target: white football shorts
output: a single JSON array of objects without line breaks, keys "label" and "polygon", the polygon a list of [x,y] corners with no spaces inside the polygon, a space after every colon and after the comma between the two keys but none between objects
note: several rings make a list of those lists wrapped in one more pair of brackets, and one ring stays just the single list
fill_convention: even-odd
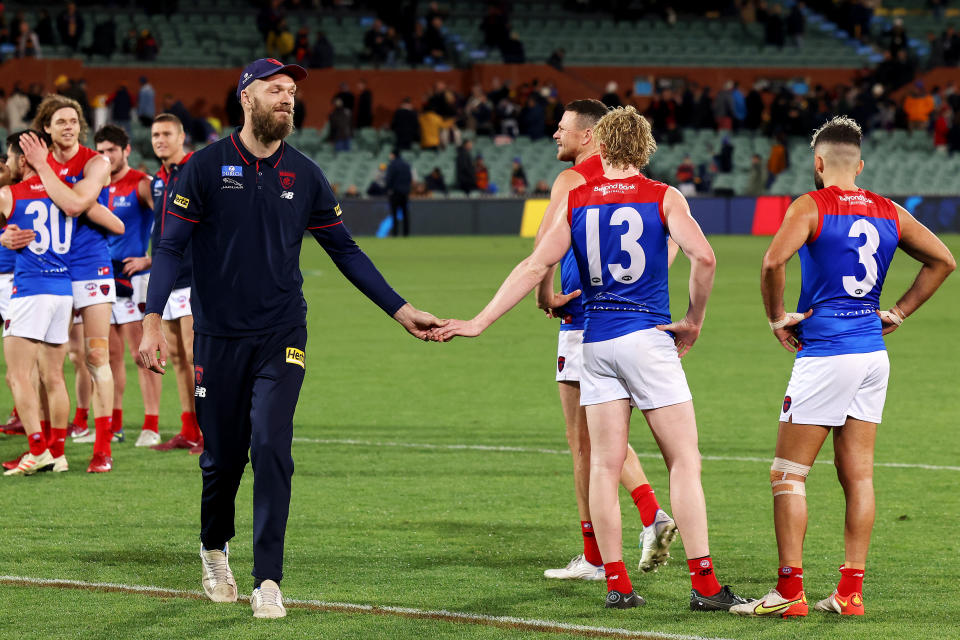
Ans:
[{"label": "white football shorts", "polygon": [[170,295],[162,315],[162,320],[170,321],[192,315],[192,311],[190,303],[190,299],[191,287],[184,287],[186,288],[174,289]]},{"label": "white football shorts", "polygon": [[580,382],[582,375],[582,366],[583,330],[568,330],[559,332],[558,343],[556,381]]},{"label": "white football shorts", "polygon": [[75,309],[80,309],[97,304],[112,303],[116,301],[114,278],[111,277],[92,280],[72,281],[73,293],[73,305]]},{"label": "white football shorts", "polygon": [[133,297],[118,297],[113,304],[111,324],[119,325],[143,320],[146,300],[146,293],[149,280],[149,273],[144,274],[137,274],[131,277],[131,282],[133,290]]},{"label": "white football shorts", "polygon": [[3,335],[30,339],[58,345],[68,342],[73,308],[73,297],[66,295],[38,294],[10,299],[9,316],[5,318]]},{"label": "white football shorts", "polygon": [[848,417],[877,424],[881,422],[889,375],[889,361],[887,352],[883,350],[868,353],[796,358],[783,403],[780,421],[807,425],[830,426],[842,426]]},{"label": "white football shorts", "polygon": [[606,341],[583,343],[583,374],[581,378],[581,405],[587,406],[616,400],[629,398],[632,405],[641,410],[648,410],[681,403],[692,399],[673,339],[670,335],[654,328],[638,331]]},{"label": "white football shorts", "polygon": [[0,273],[0,318],[6,319],[11,298],[13,283],[13,273]]}]

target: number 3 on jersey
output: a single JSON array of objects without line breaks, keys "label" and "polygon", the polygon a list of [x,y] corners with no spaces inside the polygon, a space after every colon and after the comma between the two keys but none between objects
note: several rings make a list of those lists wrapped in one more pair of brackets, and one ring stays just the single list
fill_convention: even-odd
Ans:
[{"label": "number 3 on jersey", "polygon": [[878,276],[878,267],[875,256],[880,244],[880,236],[876,227],[865,219],[858,219],[851,226],[848,236],[854,238],[865,237],[865,243],[857,249],[859,262],[865,268],[865,275],[863,279],[859,279],[854,276],[848,275],[843,276],[842,283],[845,291],[850,295],[857,298],[861,298],[867,295],[875,286]]},{"label": "number 3 on jersey", "polygon": [[[634,282],[641,277],[646,266],[646,256],[639,242],[643,229],[643,220],[640,214],[634,207],[622,206],[616,209],[610,217],[609,223],[610,227],[617,227],[626,223],[627,227],[620,237],[620,251],[629,255],[629,266],[625,267],[620,262],[607,264],[607,269],[614,280],[627,284]],[[586,239],[589,274],[592,286],[599,287],[603,284],[600,232],[600,208],[594,207],[586,210]]]},{"label": "number 3 on jersey", "polygon": [[[71,244],[74,219],[69,217],[62,221],[60,211],[55,204],[49,203],[49,211],[46,203],[40,200],[35,200],[30,202],[24,211],[25,215],[34,215],[33,228],[37,235],[27,248],[36,255],[42,254],[52,247],[54,252],[62,255],[68,252]],[[61,220],[63,229],[61,230]]]}]

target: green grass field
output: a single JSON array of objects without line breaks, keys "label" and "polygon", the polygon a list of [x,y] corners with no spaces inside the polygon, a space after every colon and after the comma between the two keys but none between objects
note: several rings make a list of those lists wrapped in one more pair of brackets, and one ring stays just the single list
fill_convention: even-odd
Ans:
[{"label": "green grass field", "polygon": [[[806,619],[785,621],[740,619],[725,613],[695,614],[688,610],[689,583],[680,543],[670,564],[651,576],[638,572],[640,519],[628,495],[623,496],[625,562],[648,606],[628,611],[604,610],[602,584],[546,581],[542,570],[563,565],[581,549],[570,462],[555,385],[556,329],[527,299],[479,339],[427,345],[414,340],[349,285],[310,239],[302,258],[310,313],[305,382],[297,414],[293,500],[287,536],[284,595],[292,599],[503,616],[663,634],[731,638],[956,638],[960,632],[956,603],[960,451],[952,419],[957,398],[957,348],[952,335],[959,308],[960,276],[953,276],[935,298],[887,339],[893,371],[876,453],[877,516],[865,590],[867,617],[843,620],[814,612]],[[0,479],[3,518],[0,575],[146,586],[194,592],[200,590],[198,546],[200,476],[195,456],[133,448],[142,410],[131,363],[125,410],[128,441],[114,446],[115,471],[106,475],[83,474],[91,446],[67,444],[70,473]],[[702,338],[683,362],[698,414],[712,549],[720,579],[748,597],[763,595],[775,582],[776,560],[768,470],[791,359],[768,332],[759,295],[759,265],[767,238],[713,237],[719,268]],[[57,638],[502,638],[546,638],[557,634],[400,616],[292,608],[284,621],[254,621],[247,604],[219,605],[193,598],[17,585],[0,585],[0,627],[6,635]],[[361,243],[398,291],[416,305],[442,316],[470,317],[484,305],[514,264],[526,254],[531,242],[510,236],[395,240],[363,239]],[[815,601],[833,590],[843,558],[843,498],[832,467],[829,440],[808,481],[810,524],[806,542],[805,575],[808,598]],[[251,472],[241,487],[231,561],[242,594],[251,592]],[[666,471],[642,417],[635,417],[631,439],[662,502],[669,509]],[[899,253],[887,278],[884,304],[892,304],[913,279],[918,265]],[[160,430],[167,437],[179,427],[179,410],[172,380],[166,380]],[[680,258],[672,274],[675,316],[685,310],[687,262]],[[25,448],[23,437],[0,436],[0,459],[13,457]],[[798,269],[792,262],[788,300],[796,300]],[[0,407],[10,407],[9,390],[2,389]],[[960,236],[946,241],[960,255]]]}]

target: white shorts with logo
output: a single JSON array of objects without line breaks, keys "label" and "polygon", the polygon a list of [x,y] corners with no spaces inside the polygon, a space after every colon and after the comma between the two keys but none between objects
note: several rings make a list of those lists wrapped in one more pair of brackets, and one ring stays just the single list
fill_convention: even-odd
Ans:
[{"label": "white shorts with logo", "polygon": [[0,273],[0,318],[6,319],[12,294],[13,280],[13,273]]},{"label": "white shorts with logo", "polygon": [[143,320],[147,289],[149,281],[149,273],[145,274],[136,274],[130,278],[133,291],[132,297],[118,297],[113,304],[111,324],[120,325]]},{"label": "white shorts with logo", "polygon": [[807,425],[830,426],[842,426],[848,417],[872,423],[881,423],[889,375],[889,361],[887,352],[882,350],[868,353],[796,358],[783,403],[780,421]]},{"label": "white shorts with logo", "polygon": [[581,379],[581,405],[587,406],[616,400],[629,398],[632,405],[641,410],[649,410],[681,403],[692,399],[673,339],[670,335],[654,328],[637,331],[617,338],[600,342],[588,342],[583,344],[583,373]]},{"label": "white shorts with logo", "polygon": [[556,381],[580,382],[582,375],[582,366],[583,330],[567,330],[559,332],[557,358],[557,368]]},{"label": "white shorts with logo", "polygon": [[58,345],[68,342],[73,303],[73,296],[65,295],[37,294],[10,299],[9,316],[5,318],[3,335],[30,339]]},{"label": "white shorts with logo", "polygon": [[170,295],[162,315],[162,320],[170,321],[192,315],[192,310],[190,304],[190,297],[191,287],[184,287],[186,288],[174,289]]},{"label": "white shorts with logo", "polygon": [[90,306],[98,304],[112,303],[116,301],[114,278],[111,277],[92,280],[72,281],[73,293],[73,307],[78,310]]}]

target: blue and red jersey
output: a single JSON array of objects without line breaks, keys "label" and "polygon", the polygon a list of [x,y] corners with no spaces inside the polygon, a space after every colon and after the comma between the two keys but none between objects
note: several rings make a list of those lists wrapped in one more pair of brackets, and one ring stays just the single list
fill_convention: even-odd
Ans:
[{"label": "blue and red jersey", "polygon": [[662,204],[667,185],[640,175],[614,181],[603,177],[572,190],[569,196],[568,218],[570,223],[572,245],[584,294],[585,324],[584,343],[603,341],[670,322],[668,271],[667,232]]},{"label": "blue and red jersey", "polygon": [[111,258],[115,262],[131,257],[147,256],[154,215],[153,210],[143,205],[139,198],[138,189],[140,183],[147,174],[130,168],[123,178],[109,185],[106,206],[124,223],[125,229],[123,234],[108,237],[107,242]]},{"label": "blue and red jersey", "polygon": [[12,293],[11,298],[16,298],[42,294],[57,295],[72,295],[72,287],[69,269],[69,254],[75,235],[75,219],[61,213],[49,197],[39,177],[35,176],[10,187],[13,198],[13,205],[7,223],[16,225],[22,229],[34,229],[36,238],[26,247],[16,252]]},{"label": "blue and red jersey", "polygon": [[[560,264],[561,284],[562,293],[566,294],[581,288],[581,283],[574,254],[572,248],[563,257]],[[568,302],[561,310],[561,325],[560,330],[583,330],[585,320],[582,296]],[[586,183],[603,177],[603,168],[599,153],[589,157],[571,168],[584,177]]]},{"label": "blue and red jersey", "polygon": [[13,273],[16,259],[16,253],[13,251],[4,247],[0,246],[0,274],[4,274]]},{"label": "blue and red jersey", "polygon": [[882,286],[888,269],[900,239],[899,215],[893,203],[886,198],[865,190],[847,191],[832,186],[808,194],[815,200],[818,210],[818,225],[813,237],[798,251],[801,261],[802,283],[797,311],[804,312],[812,308],[813,315],[798,325],[798,335],[801,345],[796,357],[823,356],[871,352],[885,349],[882,334],[882,323],[877,313]]}]

